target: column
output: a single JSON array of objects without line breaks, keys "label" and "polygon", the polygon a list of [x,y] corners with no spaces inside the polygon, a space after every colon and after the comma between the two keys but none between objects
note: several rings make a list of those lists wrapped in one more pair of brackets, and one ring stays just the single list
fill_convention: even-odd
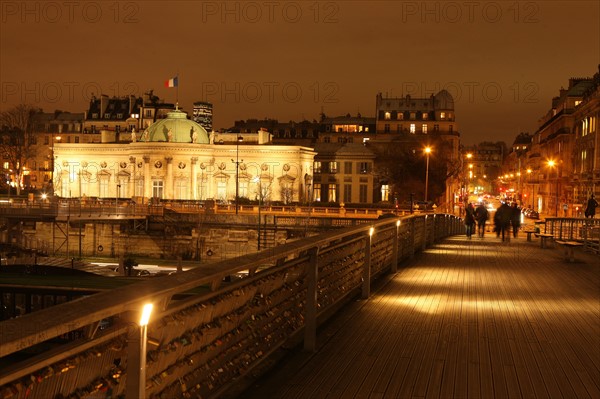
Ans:
[{"label": "column", "polygon": [[136,158],[132,156],[129,157],[129,162],[131,163],[132,177],[130,180],[130,186],[128,198],[133,198],[135,197],[136,175]]},{"label": "column", "polygon": [[144,171],[144,197],[148,199],[150,199],[152,196],[151,176],[150,171],[150,157],[146,155],[144,157],[143,155],[144,167],[143,165]]},{"label": "column", "polygon": [[194,200],[198,200],[197,185],[197,165],[198,157],[192,157],[191,160],[191,172],[190,170],[191,178],[190,186],[191,188],[191,192],[189,198]]},{"label": "column", "polygon": [[165,184],[165,198],[168,199],[173,199],[173,167],[172,162],[173,158],[170,156],[166,156],[165,159],[167,163],[167,172]]}]

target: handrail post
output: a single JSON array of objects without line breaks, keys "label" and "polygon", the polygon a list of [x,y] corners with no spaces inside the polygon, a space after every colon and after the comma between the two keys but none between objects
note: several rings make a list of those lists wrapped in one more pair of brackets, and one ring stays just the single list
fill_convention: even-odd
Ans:
[{"label": "handrail post", "polygon": [[416,225],[415,221],[415,217],[412,217],[411,219],[409,231],[410,231],[411,242],[410,257],[414,257],[415,251],[415,240],[416,230],[415,225]]},{"label": "handrail post", "polygon": [[307,277],[307,292],[305,314],[304,339],[304,351],[314,352],[316,348],[317,312],[318,302],[317,294],[318,296],[318,255],[319,247],[316,247],[309,250],[309,260],[306,273]]},{"label": "handrail post", "polygon": [[423,226],[424,224],[423,230],[424,228],[423,235],[423,239],[422,243],[421,250],[425,250],[427,248],[428,234],[428,215],[425,215],[424,217],[424,221]]},{"label": "handrail post", "polygon": [[401,222],[402,221],[398,220],[396,222],[396,227],[394,239],[393,244],[392,258],[391,267],[391,273],[396,273],[398,268],[398,264],[399,244],[399,233]]},{"label": "handrail post", "polygon": [[374,231],[373,226],[369,230],[368,236],[365,242],[365,258],[363,268],[363,274],[362,295],[362,299],[368,299],[370,296],[370,291],[371,269],[371,251],[372,235]]}]

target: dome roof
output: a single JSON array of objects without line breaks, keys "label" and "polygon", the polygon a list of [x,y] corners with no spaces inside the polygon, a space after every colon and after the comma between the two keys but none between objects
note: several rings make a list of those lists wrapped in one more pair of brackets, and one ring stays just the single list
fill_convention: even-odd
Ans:
[{"label": "dome roof", "polygon": [[[159,120],[151,125],[147,129],[148,133],[148,137],[147,141],[152,142],[166,142],[189,143],[193,142],[192,136],[195,132],[197,136],[195,142],[201,144],[209,144],[209,137],[207,131],[199,124],[187,118],[187,114],[177,109],[168,113],[166,118]],[[141,140],[144,141],[144,133]],[[169,140],[169,131],[171,137]]]},{"label": "dome roof", "polygon": [[448,91],[444,89],[439,92],[434,96],[435,100],[435,108],[437,109],[452,110],[454,109],[454,101],[452,96]]}]

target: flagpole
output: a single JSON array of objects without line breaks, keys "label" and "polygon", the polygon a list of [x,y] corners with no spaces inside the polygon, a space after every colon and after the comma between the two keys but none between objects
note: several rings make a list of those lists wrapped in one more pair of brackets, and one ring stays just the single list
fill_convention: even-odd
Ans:
[{"label": "flagpole", "polygon": [[177,81],[176,88],[176,104],[178,104],[178,100],[179,84],[179,75],[177,72],[176,77],[176,83]]}]

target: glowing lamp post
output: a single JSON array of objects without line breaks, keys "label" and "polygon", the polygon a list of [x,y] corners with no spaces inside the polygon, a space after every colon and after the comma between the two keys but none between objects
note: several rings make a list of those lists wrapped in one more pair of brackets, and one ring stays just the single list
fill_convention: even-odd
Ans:
[{"label": "glowing lamp post", "polygon": [[558,162],[553,160],[549,160],[547,163],[548,167],[552,168],[556,167],[556,184],[555,203],[555,216],[558,217],[559,197],[559,166]]},{"label": "glowing lamp post", "polygon": [[[527,180],[530,184],[531,178],[531,176],[532,170],[533,169],[529,168],[526,170],[527,174]],[[530,194],[532,203],[531,201],[531,203],[532,209],[534,205],[533,192],[533,184],[532,187]]]},{"label": "glowing lamp post", "polygon": [[153,308],[153,304],[144,304],[138,326],[134,331],[130,332],[130,336],[128,342],[129,351],[128,356],[126,392],[126,397],[145,399],[146,397],[145,387],[146,379],[146,365],[147,339],[147,328]]},{"label": "glowing lamp post", "polygon": [[429,165],[429,157],[432,150],[429,146],[424,149],[424,151],[426,155],[426,171],[425,190],[425,194],[424,198],[425,206],[425,210],[427,209],[428,193],[428,185]]}]

